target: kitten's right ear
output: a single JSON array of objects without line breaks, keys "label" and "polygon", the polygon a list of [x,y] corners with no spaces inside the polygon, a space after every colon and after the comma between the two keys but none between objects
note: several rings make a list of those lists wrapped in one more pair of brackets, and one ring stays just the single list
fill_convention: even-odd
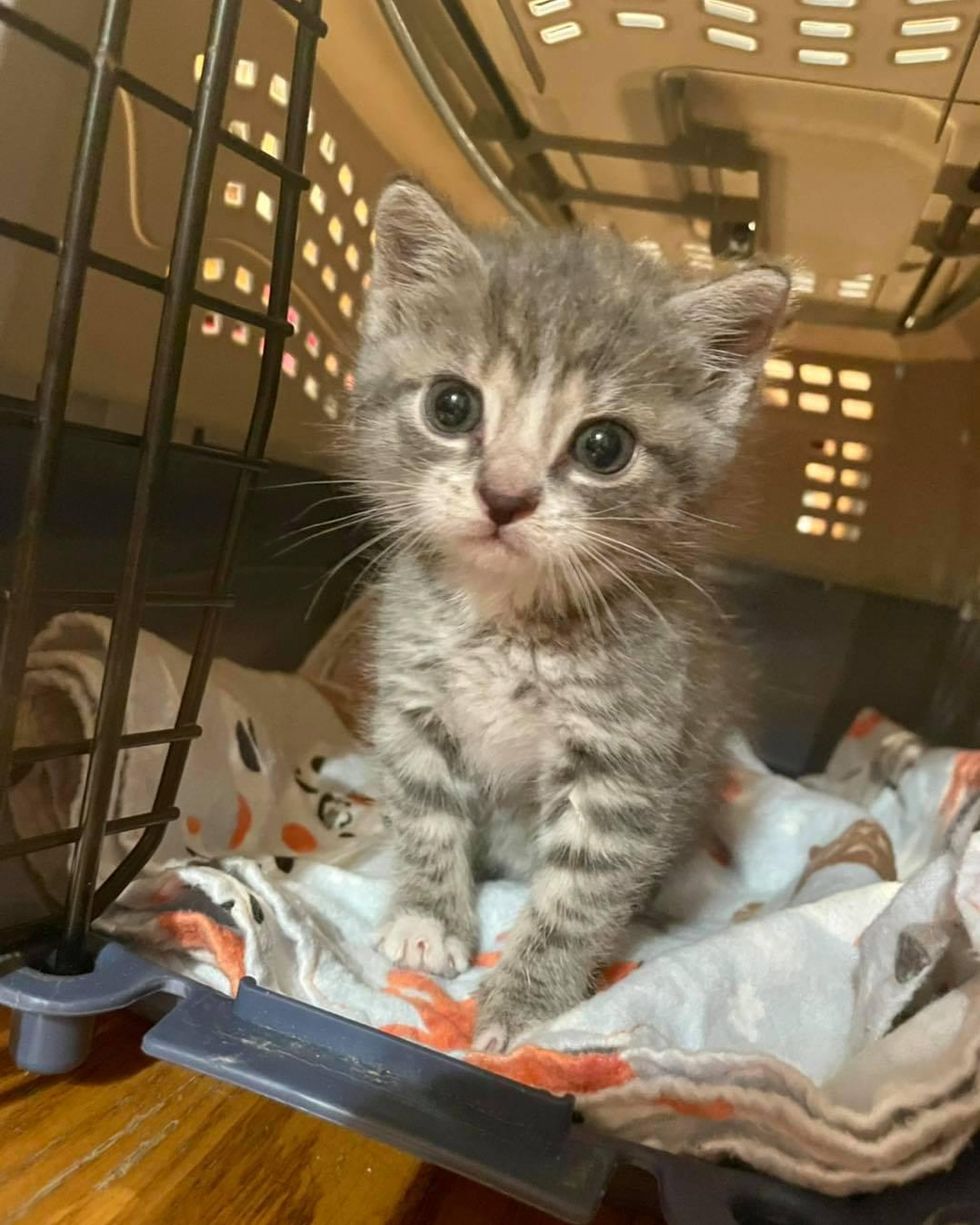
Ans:
[{"label": "kitten's right ear", "polygon": [[475,246],[445,208],[419,184],[409,179],[399,179],[386,188],[379,200],[375,217],[375,248],[372,275],[372,290],[410,290],[451,279],[460,273],[480,268],[480,258]]}]

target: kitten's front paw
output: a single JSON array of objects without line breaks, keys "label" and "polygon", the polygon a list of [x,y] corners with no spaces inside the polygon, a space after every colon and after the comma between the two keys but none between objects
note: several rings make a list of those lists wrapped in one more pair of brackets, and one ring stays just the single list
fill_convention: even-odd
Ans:
[{"label": "kitten's front paw", "polygon": [[434,916],[415,913],[405,913],[396,916],[384,925],[378,935],[377,947],[393,963],[414,970],[420,970],[443,977],[455,977],[469,966],[471,959],[471,949],[464,940],[447,932],[445,924]]},{"label": "kitten's front paw", "polygon": [[509,1049],[524,1032],[548,1018],[529,1005],[525,984],[508,976],[491,973],[477,991],[477,1017],[474,1034],[473,1050],[484,1053],[502,1053]]}]

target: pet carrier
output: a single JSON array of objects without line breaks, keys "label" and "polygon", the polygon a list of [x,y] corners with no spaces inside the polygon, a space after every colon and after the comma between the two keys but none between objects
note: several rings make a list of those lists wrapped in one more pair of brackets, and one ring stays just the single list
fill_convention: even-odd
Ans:
[{"label": "pet carrier", "polygon": [[[969,1149],[950,1172],[864,1198],[833,1200],[751,1171],[663,1153],[583,1126],[568,1098],[557,1098],[245,982],[234,1001],[93,935],[92,923],[148,863],[171,822],[216,646],[256,664],[294,667],[308,645],[302,593],[324,564],[260,561],[258,547],[301,495],[250,496],[269,465],[291,485],[332,467],[328,426],[342,421],[360,298],[370,278],[372,204],[387,176],[403,166],[435,182],[471,219],[611,226],[650,253],[706,272],[765,250],[794,257],[798,310],[768,371],[762,413],[738,463],[753,488],[751,531],[721,535],[722,580],[761,662],[761,756],[775,769],[796,776],[822,763],[859,705],[876,705],[932,741],[980,745],[978,598],[980,594],[980,235],[971,220],[980,200],[980,75],[975,8],[960,2],[818,0],[623,6],[608,0],[337,0],[328,39],[318,0],[0,1],[0,431],[0,557],[6,574],[0,659],[1,1000],[14,1010],[13,1056],[24,1069],[64,1072],[84,1060],[97,1014],[150,1001],[160,1015],[144,1042],[145,1051],[367,1133],[573,1221],[589,1221],[607,1192],[660,1207],[669,1225],[834,1225],[980,1219],[980,1167]],[[25,740],[17,716],[30,642],[54,612],[101,609],[112,621],[94,729],[69,741]],[[127,700],[141,626],[189,646],[191,658],[174,725],[127,730]],[[87,763],[78,826],[22,837],[11,821],[7,793],[41,763],[65,759]],[[166,748],[150,810],[116,812],[114,785],[121,751]],[[39,905],[28,868],[32,855],[73,847],[65,896]],[[139,838],[108,875],[99,866],[106,837],[139,830]],[[324,621],[342,606],[343,575],[325,592]]]}]

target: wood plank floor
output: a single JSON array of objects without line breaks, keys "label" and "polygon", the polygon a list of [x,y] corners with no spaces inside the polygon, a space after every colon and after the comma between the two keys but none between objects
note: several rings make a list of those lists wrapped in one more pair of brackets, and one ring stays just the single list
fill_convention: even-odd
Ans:
[{"label": "wood plank floor", "polygon": [[[93,1054],[83,1067],[69,1076],[47,1078],[17,1071],[7,1053],[5,1031],[0,1043],[0,1221],[8,1225],[238,1225],[523,1225],[544,1225],[552,1219],[455,1176],[423,1166],[407,1155],[238,1089],[145,1057],[138,1046],[147,1023],[129,1014],[115,1014],[102,1020]],[[652,1220],[606,1209],[597,1217],[597,1225],[625,1225]]]}]

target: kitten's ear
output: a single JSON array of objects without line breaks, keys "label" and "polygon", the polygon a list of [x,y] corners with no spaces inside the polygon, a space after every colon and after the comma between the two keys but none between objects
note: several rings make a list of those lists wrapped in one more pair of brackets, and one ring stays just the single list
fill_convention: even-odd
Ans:
[{"label": "kitten's ear", "polygon": [[380,197],[375,216],[376,239],[372,275],[372,288],[383,290],[411,289],[451,278],[463,271],[480,267],[480,258],[475,246],[445,208],[419,184],[406,178],[392,183]]},{"label": "kitten's ear", "polygon": [[674,306],[683,323],[703,338],[713,365],[720,371],[759,362],[764,356],[786,312],[791,286],[789,275],[778,267],[757,267],[734,273],[725,278],[682,293],[674,301]]}]

